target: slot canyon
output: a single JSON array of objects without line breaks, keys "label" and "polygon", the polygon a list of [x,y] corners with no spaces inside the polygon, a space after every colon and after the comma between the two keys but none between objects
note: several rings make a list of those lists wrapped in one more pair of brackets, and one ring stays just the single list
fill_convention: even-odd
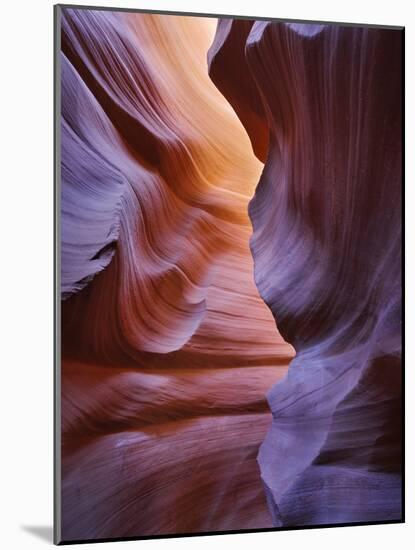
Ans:
[{"label": "slot canyon", "polygon": [[61,16],[60,76],[61,80],[61,460],[62,538],[66,541],[393,520],[401,519],[401,232],[402,36],[397,31],[380,28],[163,15],[63,8]]}]

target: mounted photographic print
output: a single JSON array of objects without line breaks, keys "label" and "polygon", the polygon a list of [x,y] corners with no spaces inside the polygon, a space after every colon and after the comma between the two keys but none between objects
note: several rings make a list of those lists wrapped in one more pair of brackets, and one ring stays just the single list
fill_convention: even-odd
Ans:
[{"label": "mounted photographic print", "polygon": [[403,28],[239,17],[234,15],[182,14],[61,5],[55,7],[55,218],[56,224],[55,543],[66,543],[397,522],[403,522],[402,295]]}]

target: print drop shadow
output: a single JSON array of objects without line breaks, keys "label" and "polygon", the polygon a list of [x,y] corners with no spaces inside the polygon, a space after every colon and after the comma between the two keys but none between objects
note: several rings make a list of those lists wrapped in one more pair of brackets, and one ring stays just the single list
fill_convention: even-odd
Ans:
[{"label": "print drop shadow", "polygon": [[50,525],[46,526],[44,525],[21,525],[21,529],[34,536],[42,540],[51,544],[53,543],[53,527]]}]

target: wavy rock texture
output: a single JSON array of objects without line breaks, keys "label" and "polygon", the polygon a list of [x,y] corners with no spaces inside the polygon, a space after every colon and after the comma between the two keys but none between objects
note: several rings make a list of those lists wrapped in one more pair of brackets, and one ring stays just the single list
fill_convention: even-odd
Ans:
[{"label": "wavy rock texture", "polygon": [[252,230],[246,209],[263,167],[253,154],[247,134],[229,104],[208,77],[206,55],[214,36],[216,20],[62,8],[62,256],[62,539],[67,540],[272,527],[256,457],[272,419],[264,395],[285,373],[294,351],[278,334],[273,317],[256,290],[249,240]]},{"label": "wavy rock texture", "polygon": [[256,155],[267,160],[249,210],[254,230],[251,242],[257,288],[278,322],[280,333],[297,350],[286,377],[267,394],[273,417],[272,426],[259,452],[259,464],[275,526],[395,520],[401,519],[401,312],[401,159],[402,33],[398,30],[333,26],[221,20],[209,56],[211,77],[233,106],[248,132]]}]

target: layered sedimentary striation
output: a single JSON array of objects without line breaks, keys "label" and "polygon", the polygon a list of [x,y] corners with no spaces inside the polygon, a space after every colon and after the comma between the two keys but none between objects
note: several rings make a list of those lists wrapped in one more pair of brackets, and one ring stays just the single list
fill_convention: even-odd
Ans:
[{"label": "layered sedimentary striation", "polygon": [[67,540],[318,524],[394,520],[401,517],[401,384],[400,380],[401,224],[401,35],[397,30],[225,19],[216,20],[63,8],[62,13],[61,87],[62,120],[61,133],[62,432],[62,538]]},{"label": "layered sedimentary striation", "polygon": [[248,136],[228,103],[208,77],[206,53],[212,42],[216,21],[184,17],[160,16],[62,9],[62,172],[61,219],[62,342],[62,536],[66,540],[267,527],[272,525],[255,457],[270,425],[271,416],[265,398],[266,391],[284,375],[294,350],[278,334],[273,317],[259,295],[253,279],[253,262],[248,243],[252,230],[246,209],[263,167],[252,152]]},{"label": "layered sedimentary striation", "polygon": [[[400,361],[401,327],[401,111],[402,37],[399,31],[389,29],[221,20],[209,55],[210,73],[216,85],[230,101],[250,136],[254,152],[266,163],[249,210],[254,229],[251,243],[257,288],[275,317],[282,336],[295,347],[296,355],[285,377],[267,394],[274,421],[259,452],[259,464],[275,526],[395,520],[401,518],[401,365]],[[236,55],[240,63],[231,63]]]}]

